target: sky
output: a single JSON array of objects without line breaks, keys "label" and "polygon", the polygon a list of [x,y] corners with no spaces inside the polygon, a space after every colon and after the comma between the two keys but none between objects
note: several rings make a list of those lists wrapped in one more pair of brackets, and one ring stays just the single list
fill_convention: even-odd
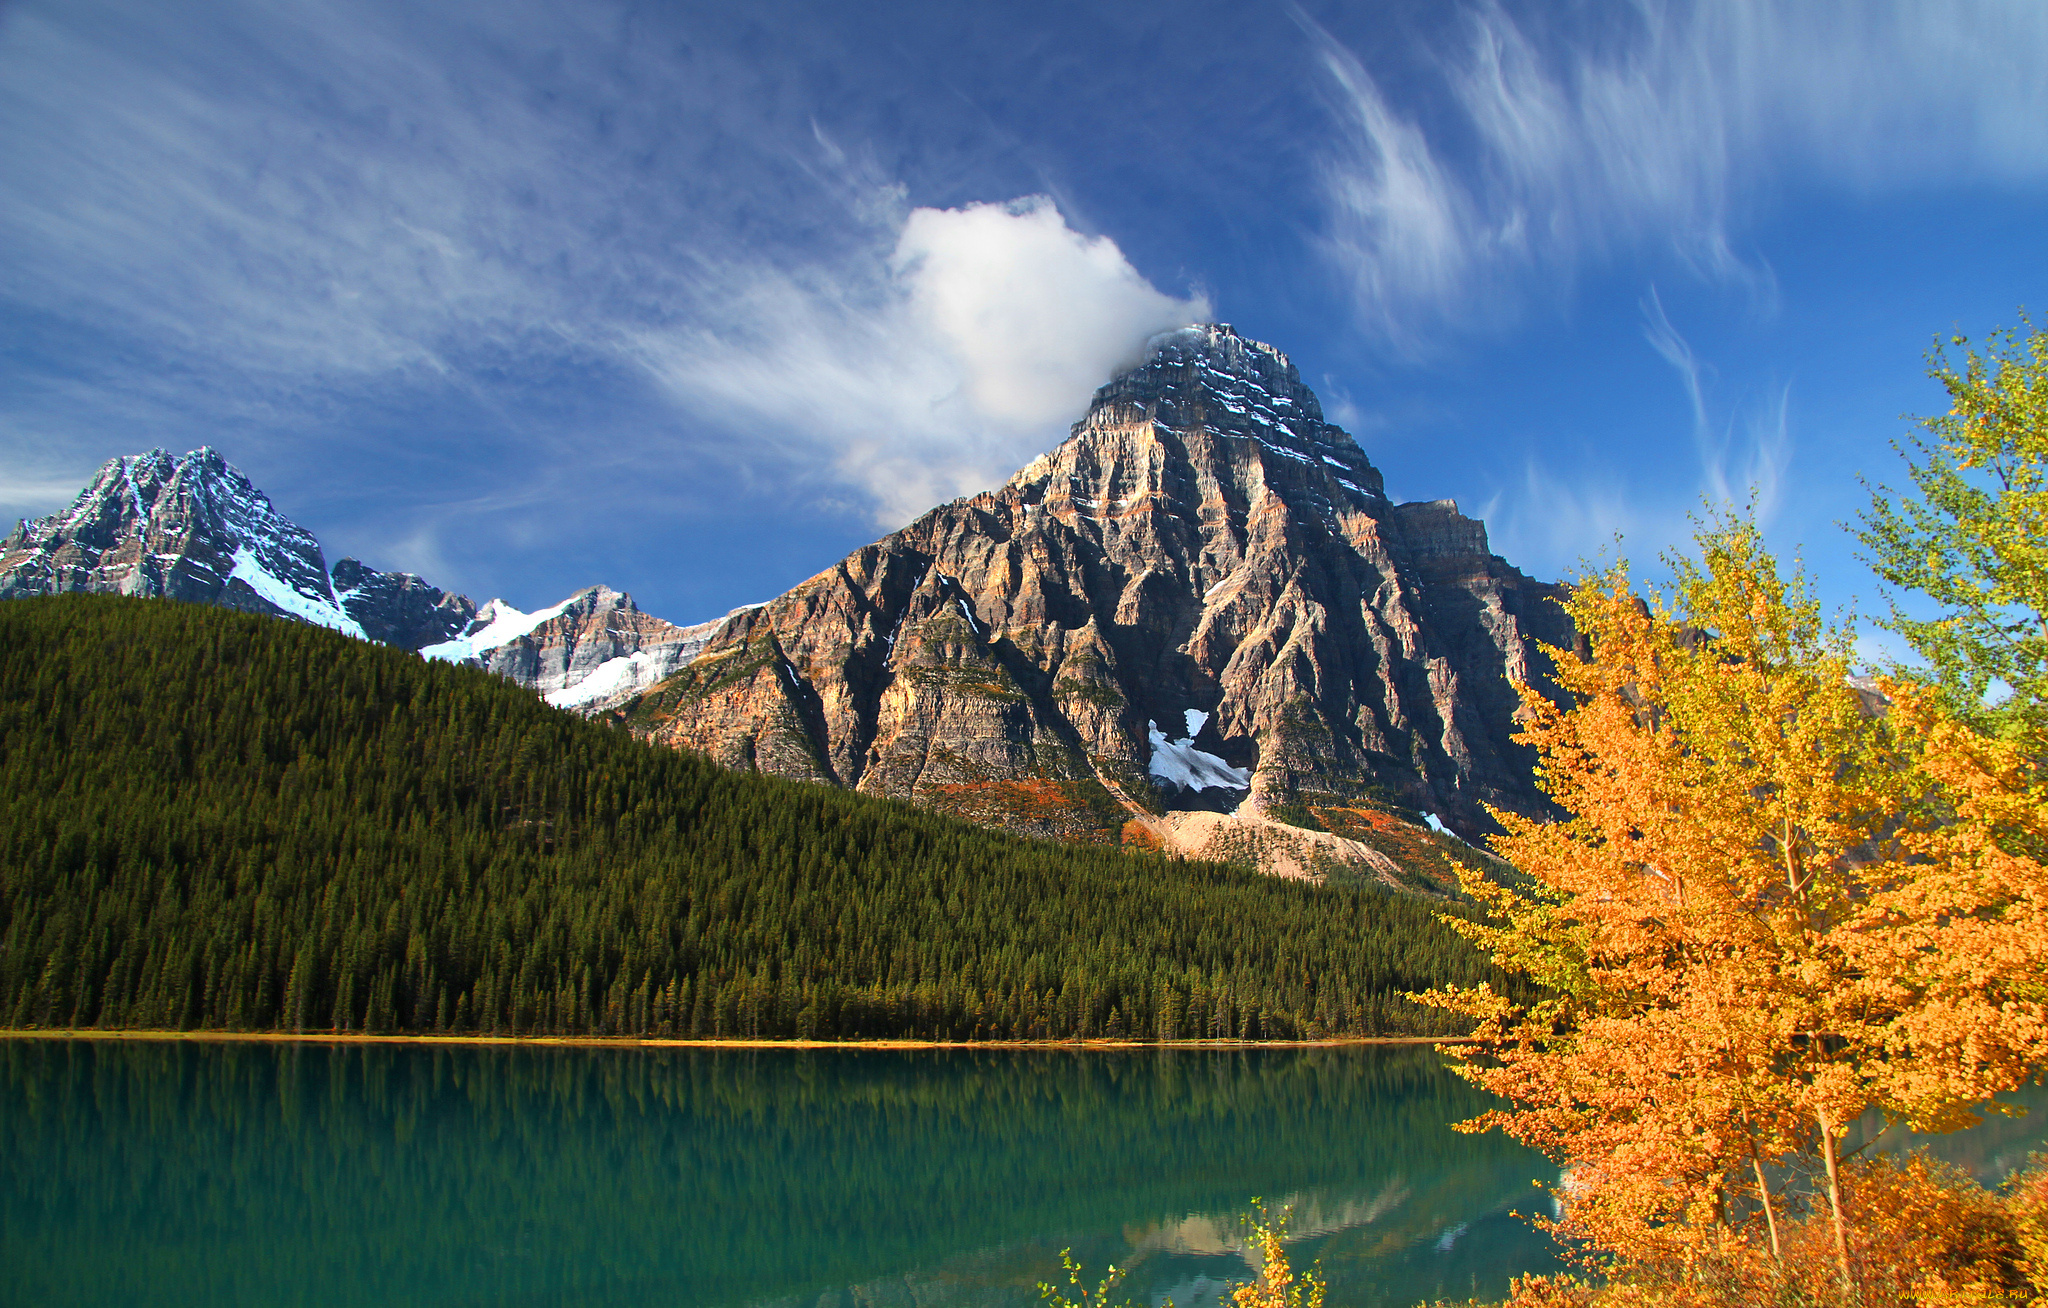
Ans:
[{"label": "sky", "polygon": [[1983,334],[2048,306],[2048,7],[2037,0],[1613,0],[1388,3],[713,3],[0,0],[0,515],[51,513],[113,455],[213,444],[329,550],[529,610],[601,581],[679,623],[771,597],[942,500],[993,486],[1063,437],[1097,385],[1142,356],[1146,337],[1189,321],[1219,320],[1285,351],[1403,500],[1449,498],[1488,523],[1494,550],[1534,576],[1557,579],[1617,553],[1646,564],[1685,541],[1702,503],[1753,496],[1773,547],[1801,558],[1830,606],[1882,609],[1843,525],[1904,468],[1890,444],[1945,404],[1924,360],[1938,336]]}]

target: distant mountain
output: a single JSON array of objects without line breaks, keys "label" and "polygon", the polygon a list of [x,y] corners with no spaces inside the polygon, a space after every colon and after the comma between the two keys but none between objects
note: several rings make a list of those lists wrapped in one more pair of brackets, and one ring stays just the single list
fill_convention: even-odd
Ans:
[{"label": "distant mountain", "polygon": [[909,800],[1017,831],[1154,845],[1308,874],[1337,863],[1387,869],[1388,838],[1414,843],[1416,825],[1478,837],[1489,825],[1483,805],[1540,812],[1530,753],[1513,742],[1516,680],[1542,683],[1549,668],[1537,642],[1572,643],[1558,587],[1533,581],[1489,551],[1484,526],[1444,500],[1396,505],[1358,444],[1331,423],[1283,353],[1211,324],[1161,337],[1147,361],[1104,385],[1068,440],[992,491],[940,507],[765,605],[731,615],[690,664],[627,707],[628,721],[652,739],[702,750],[720,762]]},{"label": "distant mountain", "polygon": [[449,661],[490,668],[564,706],[593,712],[660,680],[693,657],[716,624],[682,628],[638,611],[630,597],[597,585],[532,615],[495,599],[482,606],[404,572],[383,572],[347,557],[329,567],[313,534],[276,510],[267,496],[210,446],[176,457],[161,449],[110,460],[65,511],[21,524],[0,545],[0,599],[78,591],[164,597],[298,620]]},{"label": "distant mountain", "polygon": [[538,693],[553,706],[592,713],[620,702],[672,675],[699,654],[725,618],[682,628],[639,611],[630,596],[601,585],[582,590],[560,603],[533,613],[524,613],[497,599],[485,604],[463,635],[420,649],[426,657],[481,666]]},{"label": "distant mountain", "polygon": [[19,525],[0,545],[0,599],[69,592],[94,592],[170,598],[295,619],[367,639],[410,648],[448,639],[470,626],[477,607],[464,596],[448,594],[411,574],[381,572],[344,557],[331,572],[313,534],[275,510],[269,498],[210,446],[179,457],[160,449],[109,460],[66,511]]}]

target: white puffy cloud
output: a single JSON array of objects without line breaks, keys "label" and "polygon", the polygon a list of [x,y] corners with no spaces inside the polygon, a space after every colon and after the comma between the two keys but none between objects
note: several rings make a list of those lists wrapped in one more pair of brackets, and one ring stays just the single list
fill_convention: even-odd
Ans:
[{"label": "white puffy cloud", "polygon": [[702,326],[635,334],[636,353],[677,399],[748,439],[734,462],[787,472],[820,462],[864,493],[877,521],[892,528],[944,499],[986,489],[1048,447],[1081,415],[1093,391],[1122,367],[1141,360],[1147,338],[1210,315],[1204,298],[1175,299],[1151,287],[1109,238],[1076,233],[1046,197],[1030,197],[1004,204],[912,210],[897,222],[893,246],[831,267],[790,270],[747,265],[726,270],[724,292]]},{"label": "white puffy cloud", "polygon": [[1071,230],[1048,198],[1034,197],[1007,205],[979,204],[959,209],[916,209],[905,224],[891,266],[909,291],[912,311],[942,344],[961,370],[973,409],[990,424],[1026,429],[1074,420],[1076,397],[1084,398],[1118,367],[1137,360],[1147,337],[1207,316],[1206,303],[1173,299],[1151,288],[1108,237],[1085,237]]}]

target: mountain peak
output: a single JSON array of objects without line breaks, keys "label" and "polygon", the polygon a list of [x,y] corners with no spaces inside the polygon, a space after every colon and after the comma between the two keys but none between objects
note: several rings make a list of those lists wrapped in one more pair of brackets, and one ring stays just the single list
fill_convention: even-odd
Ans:
[{"label": "mountain peak", "polygon": [[1163,362],[1173,365],[1196,363],[1214,372],[1260,384],[1281,393],[1304,390],[1298,372],[1286,354],[1270,344],[1242,336],[1228,323],[1206,323],[1184,327],[1152,338],[1147,365]]},{"label": "mountain peak", "polygon": [[[1145,360],[1103,385],[1069,437],[991,492],[942,506],[761,608],[732,616],[691,663],[626,710],[630,722],[655,740],[701,749],[720,761],[907,799],[1032,834],[1145,843],[1307,871],[1322,857],[1363,859],[1392,802],[1478,834],[1488,806],[1541,812],[1524,749],[1513,740],[1516,685],[1543,676],[1542,645],[1571,638],[1553,592],[1488,553],[1483,526],[1445,502],[1395,507],[1362,449],[1332,423],[1285,353],[1212,322],[1156,336]],[[1172,739],[1156,725],[1186,722],[1188,738]],[[1294,813],[1312,832],[1269,817]]]},{"label": "mountain peak", "polygon": [[330,573],[316,537],[284,514],[216,448],[204,445],[178,457],[161,448],[110,459],[65,510],[24,523],[0,545],[0,598],[78,591],[159,596],[293,618],[353,635],[414,647],[464,627],[475,610],[464,597],[448,595],[405,573],[381,573],[345,559]]},{"label": "mountain peak", "polygon": [[1319,401],[1284,352],[1238,334],[1229,324],[1209,322],[1154,336],[1146,360],[1120,374],[1097,391],[1086,414],[1072,429],[1069,441],[1014,475],[1009,484],[1017,487],[1044,480],[1080,443],[1153,429],[1207,442],[1219,438],[1263,466],[1294,465],[1297,473],[1307,473],[1315,494],[1332,507],[1358,498],[1379,504],[1385,501],[1382,477],[1348,433],[1326,421]]}]

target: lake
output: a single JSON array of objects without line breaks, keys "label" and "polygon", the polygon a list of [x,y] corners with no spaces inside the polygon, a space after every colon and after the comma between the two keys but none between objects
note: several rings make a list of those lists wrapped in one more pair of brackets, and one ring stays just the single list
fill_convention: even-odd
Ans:
[{"label": "lake", "polygon": [[1109,1261],[1132,1269],[1125,1286],[1137,1302],[1211,1305],[1226,1282],[1248,1276],[1237,1217],[1255,1195],[1292,1208],[1296,1266],[1320,1259],[1337,1305],[1409,1305],[1428,1297],[1502,1293],[1511,1273],[1549,1265],[1546,1242],[1508,1212],[1544,1202],[1530,1182],[1557,1175],[1540,1157],[1498,1138],[1457,1135],[1446,1124],[1483,1107],[1428,1048],[1355,1047],[1230,1050],[749,1050],[3,1040],[0,1056],[0,1302],[45,1305],[774,1305],[795,1308],[1037,1304],[1037,1282],[1059,1279],[1063,1247],[1097,1272]]},{"label": "lake", "polygon": [[[1547,1202],[1531,1185],[1556,1169],[1498,1136],[1459,1136],[1447,1124],[1485,1106],[1428,1048],[903,1050],[687,1049],[60,1041],[0,1040],[0,1303],[118,1308],[201,1305],[755,1305],[795,1308],[1038,1304],[1037,1282],[1058,1279],[1065,1247],[1091,1269],[1125,1265],[1133,1300],[1198,1308],[1248,1274],[1238,1218],[1254,1195],[1292,1209],[1296,1267],[1320,1260],[1335,1308],[1502,1294],[1512,1273],[1552,1267],[1547,1242],[1510,1213]],[[2038,1143],[2048,1095],[2025,1093],[2036,1112],[1943,1140],[1940,1152],[1994,1181]]]}]

